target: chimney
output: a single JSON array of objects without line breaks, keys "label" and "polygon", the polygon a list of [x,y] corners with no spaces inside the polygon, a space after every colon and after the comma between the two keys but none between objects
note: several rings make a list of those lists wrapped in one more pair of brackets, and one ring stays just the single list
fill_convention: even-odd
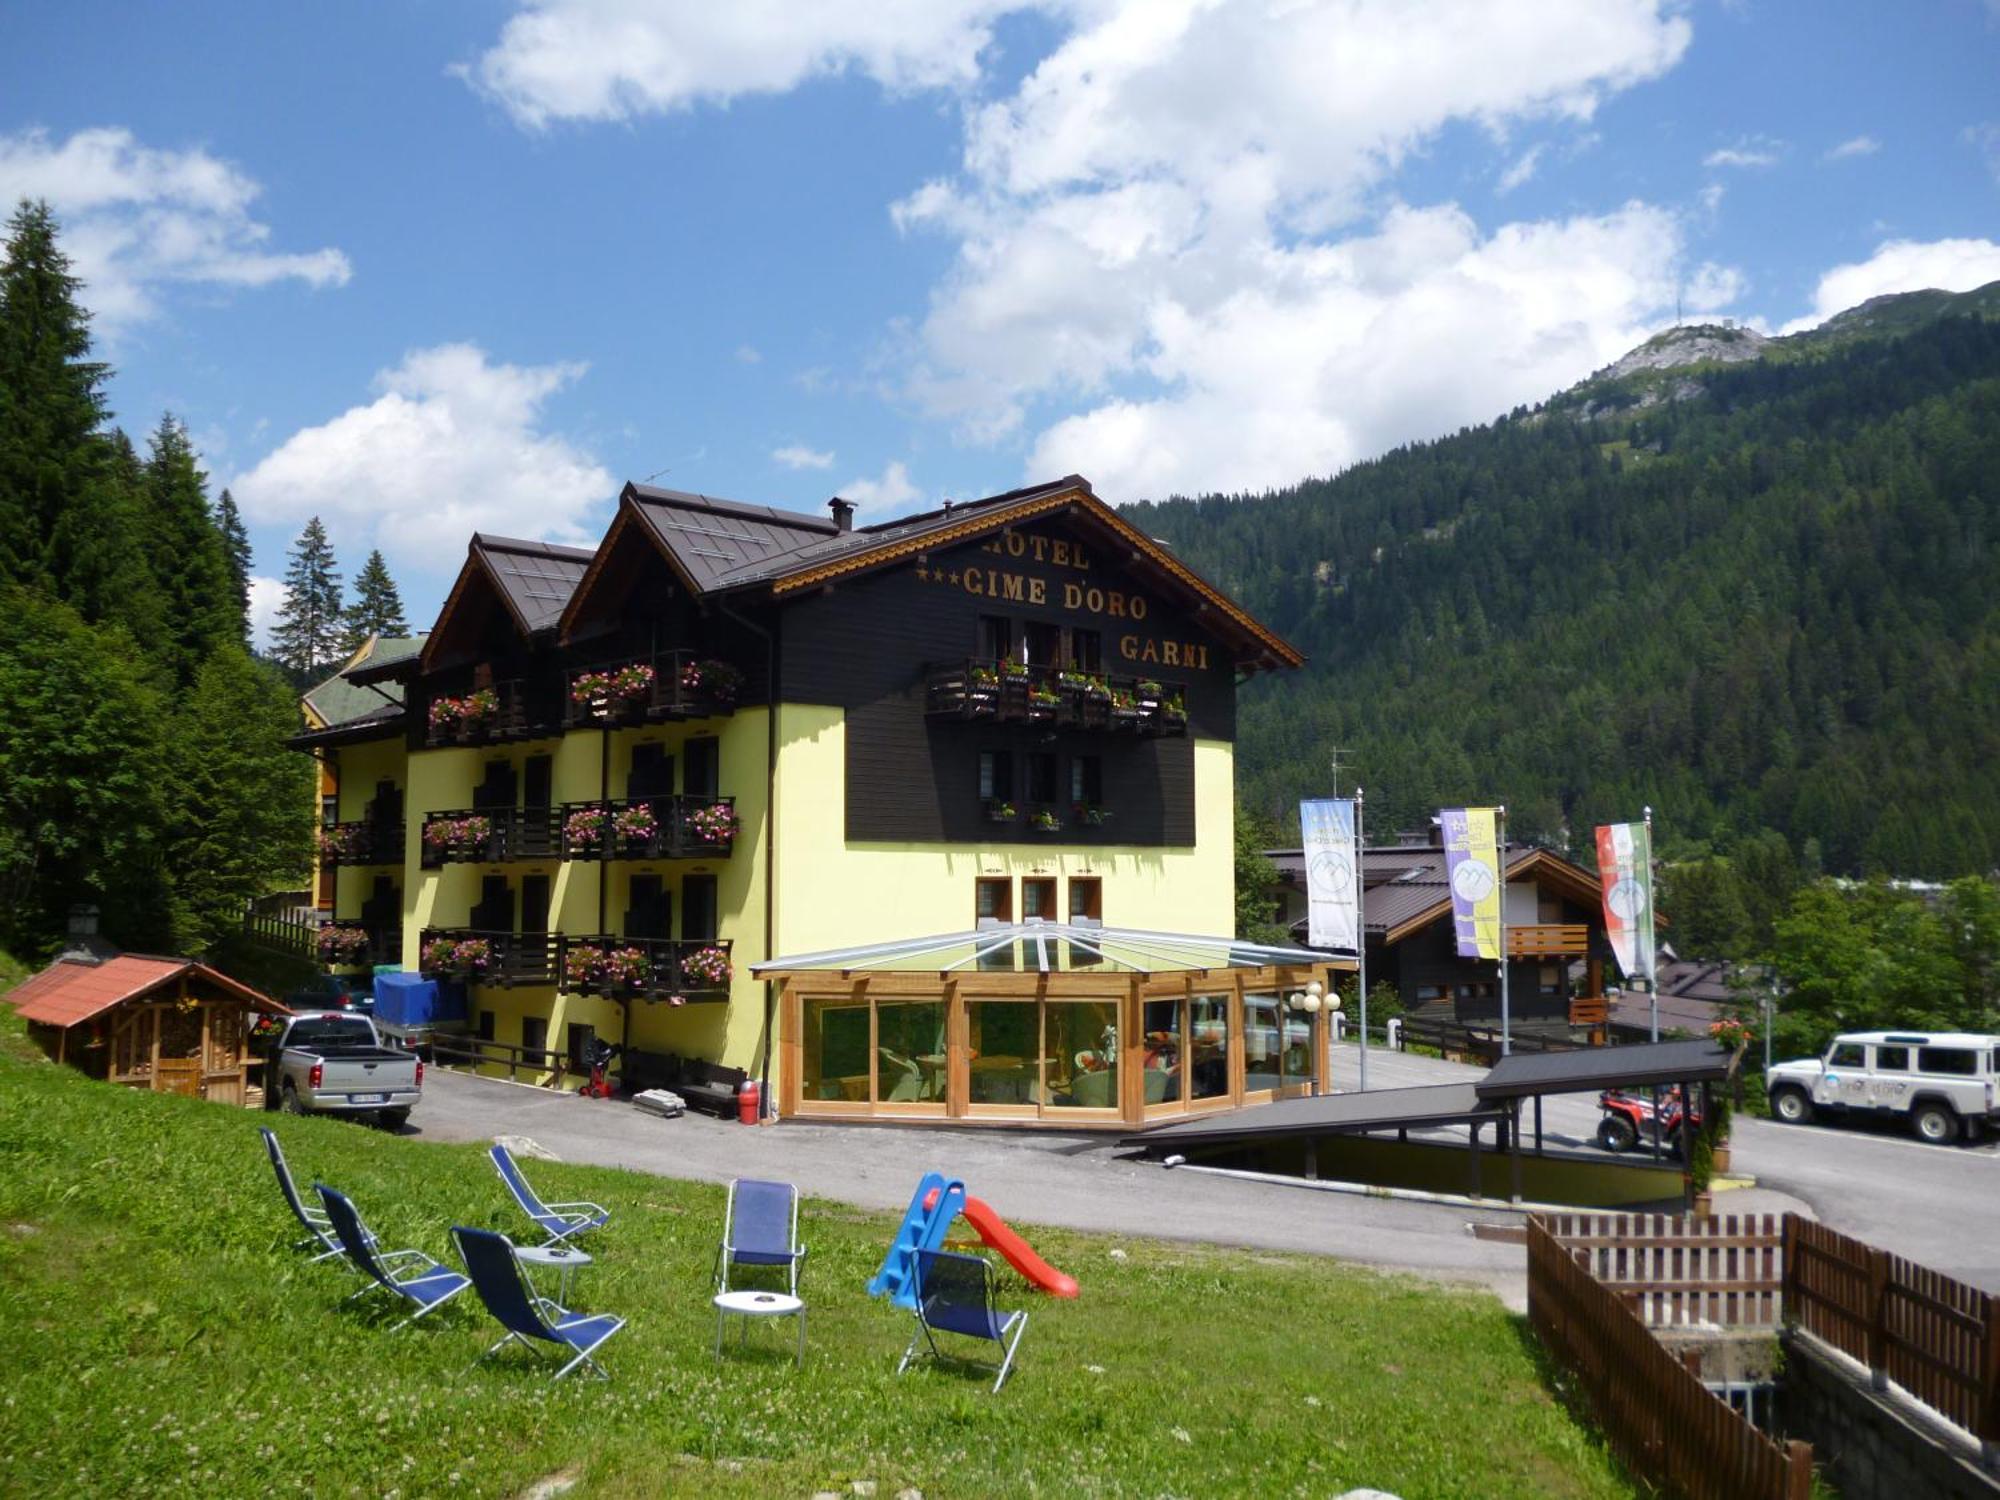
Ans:
[{"label": "chimney", "polygon": [[841,534],[851,532],[853,515],[856,508],[854,503],[836,496],[826,503]]},{"label": "chimney", "polygon": [[119,951],[98,935],[99,910],[95,905],[79,904],[70,908],[67,925],[67,937],[64,948],[57,956],[57,961],[95,966]]}]

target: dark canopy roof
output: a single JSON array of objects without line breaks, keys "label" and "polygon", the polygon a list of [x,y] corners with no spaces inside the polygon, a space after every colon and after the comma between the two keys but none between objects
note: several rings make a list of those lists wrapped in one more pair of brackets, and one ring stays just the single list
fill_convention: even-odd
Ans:
[{"label": "dark canopy roof", "polygon": [[1516,1053],[1504,1058],[1475,1087],[1482,1102],[1540,1095],[1722,1081],[1733,1075],[1738,1057],[1706,1038],[1542,1053]]},{"label": "dark canopy roof", "polygon": [[1418,1128],[1497,1118],[1506,1113],[1500,1104],[1481,1101],[1475,1084],[1458,1083],[1288,1099],[1250,1109],[1196,1117],[1149,1129],[1126,1138],[1126,1143],[1153,1149],[1188,1144],[1206,1144],[1300,1136],[1306,1137],[1393,1128]]}]

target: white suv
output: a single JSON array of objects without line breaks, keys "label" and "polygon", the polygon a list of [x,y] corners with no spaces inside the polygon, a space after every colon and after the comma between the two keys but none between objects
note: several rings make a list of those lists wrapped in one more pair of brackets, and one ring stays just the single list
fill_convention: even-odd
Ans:
[{"label": "white suv", "polygon": [[1965,1129],[1976,1135],[1989,1120],[2000,1124],[2000,1077],[2000,1037],[1963,1033],[1869,1032],[1838,1035],[1823,1058],[1789,1061],[1771,1067],[1765,1080],[1773,1116],[1788,1123],[1806,1123],[1816,1114],[1868,1113],[1907,1116],[1917,1136],[1934,1144],[1951,1142]]}]

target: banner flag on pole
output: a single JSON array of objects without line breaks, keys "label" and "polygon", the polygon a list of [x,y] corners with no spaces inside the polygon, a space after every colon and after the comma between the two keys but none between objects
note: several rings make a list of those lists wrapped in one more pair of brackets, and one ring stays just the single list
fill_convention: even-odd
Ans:
[{"label": "banner flag on pole", "polygon": [[1495,808],[1442,809],[1441,818],[1458,953],[1461,957],[1497,960],[1500,956],[1501,887]]},{"label": "banner flag on pole", "polygon": [[1597,826],[1596,844],[1607,931],[1619,966],[1627,981],[1641,978],[1652,981],[1657,973],[1649,829],[1641,822]]},{"label": "banner flag on pole", "polygon": [[1302,800],[1300,814],[1308,903],[1308,943],[1310,947],[1359,952],[1358,881],[1355,866],[1355,831],[1354,802],[1350,799]]}]

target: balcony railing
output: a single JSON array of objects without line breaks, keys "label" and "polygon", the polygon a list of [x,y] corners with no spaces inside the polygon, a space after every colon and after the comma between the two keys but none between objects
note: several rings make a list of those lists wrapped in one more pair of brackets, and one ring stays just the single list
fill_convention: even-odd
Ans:
[{"label": "balcony railing", "polygon": [[1187,724],[1185,689],[1153,679],[1124,677],[1008,661],[967,659],[931,667],[927,677],[927,713],[936,718],[1022,723],[1046,727],[1155,735],[1185,735]]},{"label": "balcony railing", "polygon": [[731,797],[660,796],[563,804],[559,817],[561,857],[570,860],[646,860],[672,858],[727,858],[739,826]]},{"label": "balcony railing", "polygon": [[517,678],[498,681],[463,694],[433,693],[428,702],[425,742],[427,746],[480,745],[547,736],[561,732],[562,718],[551,681],[538,687],[527,679]]},{"label": "balcony railing", "polygon": [[558,856],[557,811],[547,807],[445,810],[427,813],[422,824],[422,867],[434,868],[453,863],[485,863],[554,859]]},{"label": "balcony railing", "polygon": [[323,825],[318,832],[318,847],[322,862],[335,865],[355,866],[399,864],[404,860],[405,834],[401,823],[384,823],[364,820]]},{"label": "balcony railing", "polygon": [[605,727],[732,714],[745,687],[742,673],[728,662],[691,651],[669,651],[636,656],[576,670],[567,675],[564,723],[572,727]]},{"label": "balcony railing", "polygon": [[545,933],[520,934],[471,928],[424,928],[418,953],[420,971],[428,977],[455,978],[474,985],[485,984],[503,986],[553,984],[558,972],[556,935]]},{"label": "balcony railing", "polygon": [[1090,840],[1108,836],[1113,828],[1113,815],[1110,810],[1094,804],[1080,802],[1068,803],[1019,802],[996,798],[982,798],[980,804],[982,817],[988,823],[1009,829],[1018,829],[1049,838],[1061,837],[1071,841]]},{"label": "balcony railing", "polygon": [[1588,953],[1590,929],[1587,924],[1536,924],[1507,927],[1508,954],[1515,959],[1548,956],[1582,956]]},{"label": "balcony railing", "polygon": [[564,992],[618,997],[636,997],[678,1003],[726,1000],[733,972],[730,939],[672,939],[566,935],[558,939],[560,983]]}]

